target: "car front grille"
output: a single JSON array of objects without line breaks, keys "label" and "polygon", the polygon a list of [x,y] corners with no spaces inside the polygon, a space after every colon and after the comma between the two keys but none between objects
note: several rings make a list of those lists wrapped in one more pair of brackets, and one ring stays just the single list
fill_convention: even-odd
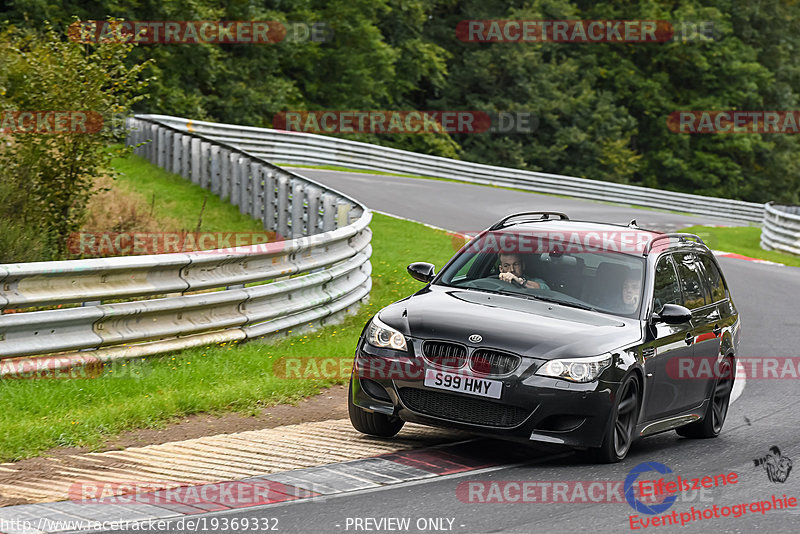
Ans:
[{"label": "car front grille", "polygon": [[518,407],[510,406],[483,400],[423,389],[407,388],[401,388],[399,392],[400,398],[406,406],[415,412],[454,421],[494,427],[509,428],[517,426],[523,422],[529,415],[530,411]]},{"label": "car front grille", "polygon": [[487,375],[504,375],[515,371],[520,364],[521,360],[519,356],[512,354],[489,349],[478,349],[470,356],[470,366],[475,372]]},{"label": "car front grille", "polygon": [[465,347],[459,344],[440,341],[425,341],[423,344],[423,353],[426,359],[438,367],[451,368],[457,368],[461,367],[465,364],[467,352]]}]

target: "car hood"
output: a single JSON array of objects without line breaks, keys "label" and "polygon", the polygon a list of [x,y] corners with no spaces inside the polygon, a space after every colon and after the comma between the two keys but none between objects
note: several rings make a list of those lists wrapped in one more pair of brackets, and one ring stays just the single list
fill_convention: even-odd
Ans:
[{"label": "car hood", "polygon": [[[436,286],[431,286],[414,295],[384,308],[379,314],[380,320],[408,336],[421,339],[451,340],[466,345],[503,349],[525,356],[544,359],[571,357],[593,356],[634,344],[642,338],[642,325],[640,321],[523,298],[485,292]],[[477,344],[471,344],[468,339],[471,334],[479,334],[483,339]]]}]

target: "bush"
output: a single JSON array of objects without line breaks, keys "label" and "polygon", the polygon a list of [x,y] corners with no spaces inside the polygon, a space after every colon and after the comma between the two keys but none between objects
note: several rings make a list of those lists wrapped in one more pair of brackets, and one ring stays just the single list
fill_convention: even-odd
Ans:
[{"label": "bush", "polygon": [[[7,201],[0,210],[2,225],[23,241],[18,246],[25,248],[28,239],[37,235],[35,242],[45,245],[40,254],[43,259],[57,259],[65,256],[68,236],[77,230],[86,214],[87,203],[94,190],[93,184],[96,177],[113,173],[109,163],[122,149],[107,149],[108,145],[123,132],[112,127],[113,119],[124,115],[134,103],[143,98],[140,94],[148,82],[140,77],[147,63],[127,67],[124,62],[134,45],[112,40],[94,45],[85,45],[60,39],[49,27],[43,34],[12,29],[0,34],[0,126],[5,129],[3,141],[0,145],[0,179]],[[73,130],[45,133],[46,126],[28,122],[26,128],[21,128],[21,112],[65,112],[86,121],[85,126],[78,122]],[[5,261],[19,261],[30,254],[14,256],[4,249]],[[51,113],[48,117],[50,130],[55,129],[55,116]]]}]

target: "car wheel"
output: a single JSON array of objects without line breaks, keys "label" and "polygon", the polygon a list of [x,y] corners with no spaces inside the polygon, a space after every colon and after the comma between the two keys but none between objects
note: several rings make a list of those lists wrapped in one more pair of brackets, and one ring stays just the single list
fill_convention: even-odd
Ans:
[{"label": "car wheel", "polygon": [[404,421],[400,418],[379,413],[367,411],[355,405],[352,400],[352,384],[353,378],[351,377],[348,393],[348,412],[351,423],[355,429],[364,434],[380,437],[391,437],[397,434],[401,430],[404,425]]},{"label": "car wheel", "polygon": [[676,432],[683,437],[696,438],[713,438],[720,434],[727,415],[733,384],[733,367],[731,363],[731,358],[726,358],[720,366],[718,375],[715,381],[713,392],[703,419],[677,429]]},{"label": "car wheel", "polygon": [[597,463],[615,463],[624,459],[633,443],[639,408],[639,384],[635,377],[630,376],[622,385],[618,391],[617,399],[613,409],[611,423],[608,427],[602,445],[598,448],[594,448],[587,451],[589,459]]}]

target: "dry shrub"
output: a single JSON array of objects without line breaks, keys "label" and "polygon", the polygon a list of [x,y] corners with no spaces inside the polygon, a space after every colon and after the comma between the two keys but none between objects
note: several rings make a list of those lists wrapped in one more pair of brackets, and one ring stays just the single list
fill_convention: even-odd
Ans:
[{"label": "dry shrub", "polygon": [[153,204],[159,199],[147,199],[141,194],[125,190],[117,186],[111,177],[103,176],[95,180],[94,188],[96,192],[91,198],[88,205],[88,214],[82,226],[81,231],[90,232],[155,232],[181,228],[177,219],[158,217],[154,216]]}]

